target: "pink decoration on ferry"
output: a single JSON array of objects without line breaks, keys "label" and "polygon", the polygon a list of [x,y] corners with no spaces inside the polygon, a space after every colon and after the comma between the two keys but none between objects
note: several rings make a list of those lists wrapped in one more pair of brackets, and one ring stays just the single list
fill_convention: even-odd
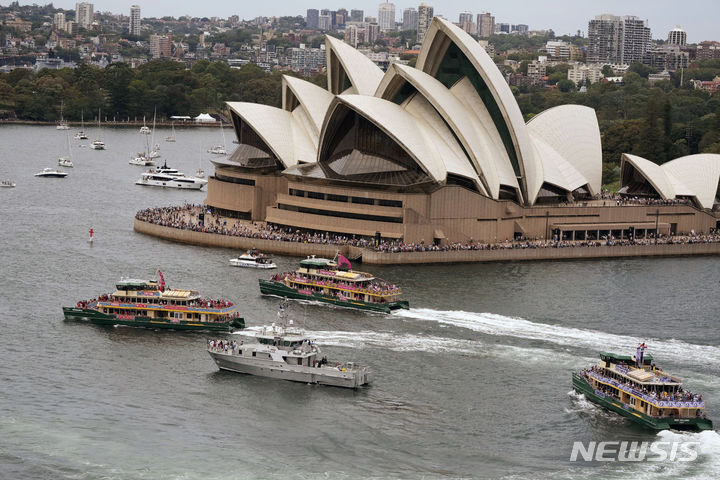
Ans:
[{"label": "pink decoration on ferry", "polygon": [[351,263],[349,261],[342,253],[338,253],[338,268],[340,268],[344,265],[346,265],[349,271],[350,270],[352,269]]}]

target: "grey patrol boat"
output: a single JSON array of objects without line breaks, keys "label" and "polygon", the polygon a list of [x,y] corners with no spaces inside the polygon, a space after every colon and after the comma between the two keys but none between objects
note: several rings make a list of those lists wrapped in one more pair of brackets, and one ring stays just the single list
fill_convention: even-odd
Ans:
[{"label": "grey patrol boat", "polygon": [[242,342],[223,340],[208,340],[208,352],[221,370],[300,382],[350,388],[355,388],[367,384],[370,379],[370,368],[351,362],[344,363],[330,362],[322,355],[318,346],[303,333],[290,328],[287,319],[288,305],[283,302],[278,313],[279,321],[268,327],[264,327],[260,333],[254,336],[258,343],[248,344]]}]

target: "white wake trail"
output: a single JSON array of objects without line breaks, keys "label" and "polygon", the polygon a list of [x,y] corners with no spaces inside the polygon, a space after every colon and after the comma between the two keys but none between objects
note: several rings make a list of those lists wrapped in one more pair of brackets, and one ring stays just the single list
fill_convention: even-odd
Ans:
[{"label": "white wake trail", "polygon": [[489,313],[480,313],[460,311],[441,311],[429,309],[414,309],[395,312],[394,316],[403,318],[437,322],[439,324],[463,328],[488,335],[505,336],[543,341],[565,346],[588,348],[595,352],[603,350],[613,350],[618,353],[627,352],[631,354],[638,342],[644,341],[650,346],[650,353],[655,352],[659,362],[664,358],[680,359],[684,363],[711,364],[720,366],[720,347],[692,344],[673,339],[658,339],[645,336],[634,337],[602,332],[596,330],[584,329],[532,322],[521,318],[511,317]]}]

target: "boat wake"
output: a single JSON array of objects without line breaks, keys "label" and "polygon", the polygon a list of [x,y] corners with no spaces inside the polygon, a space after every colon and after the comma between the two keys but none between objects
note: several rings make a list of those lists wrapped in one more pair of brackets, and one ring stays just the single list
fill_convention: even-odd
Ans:
[{"label": "boat wake", "polygon": [[[399,352],[406,352],[451,353],[470,356],[488,356],[518,359],[524,361],[540,361],[548,358],[548,350],[543,348],[521,347],[477,340],[461,339],[419,334],[372,331],[335,331],[303,330],[307,336],[316,341],[322,346],[333,346],[359,349],[370,347]],[[570,368],[577,367],[578,361],[587,363],[591,358],[583,359],[569,353],[553,351],[552,355],[556,364],[563,364]],[[263,327],[259,326],[251,326],[232,334],[253,336],[261,331]]]},{"label": "boat wake", "polygon": [[641,338],[607,333],[595,330],[575,328],[534,322],[519,318],[487,313],[480,313],[460,311],[441,311],[429,309],[414,309],[397,311],[392,315],[403,318],[436,322],[442,325],[452,326],[467,329],[487,335],[512,337],[535,340],[571,347],[582,347],[594,351],[610,350],[625,351],[635,348],[639,340],[644,341],[652,346],[654,351],[661,352],[661,358],[670,358],[686,363],[720,366],[720,347],[692,344],[673,339],[656,339],[644,337]]}]

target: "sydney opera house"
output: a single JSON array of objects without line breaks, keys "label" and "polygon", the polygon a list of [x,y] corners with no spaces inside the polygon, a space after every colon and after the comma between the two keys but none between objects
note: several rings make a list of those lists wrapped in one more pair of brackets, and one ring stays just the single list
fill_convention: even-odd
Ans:
[{"label": "sydney opera house", "polygon": [[526,122],[506,81],[484,49],[464,31],[439,17],[434,19],[427,33],[415,68],[393,63],[385,73],[358,51],[334,37],[326,37],[328,90],[292,76],[283,77],[282,108],[239,102],[228,103],[239,147],[228,159],[214,162],[216,171],[209,181],[206,204],[224,215],[307,230],[418,242],[491,241],[521,236],[538,238],[559,235],[569,239],[592,239],[604,236],[650,235],[657,229],[660,233],[705,232],[717,227],[718,186],[720,178],[720,155],[694,155],[661,165],[628,154],[622,158],[622,194],[648,200],[629,205],[600,199],[602,162],[601,137],[594,109],[572,105],[557,106]]}]

